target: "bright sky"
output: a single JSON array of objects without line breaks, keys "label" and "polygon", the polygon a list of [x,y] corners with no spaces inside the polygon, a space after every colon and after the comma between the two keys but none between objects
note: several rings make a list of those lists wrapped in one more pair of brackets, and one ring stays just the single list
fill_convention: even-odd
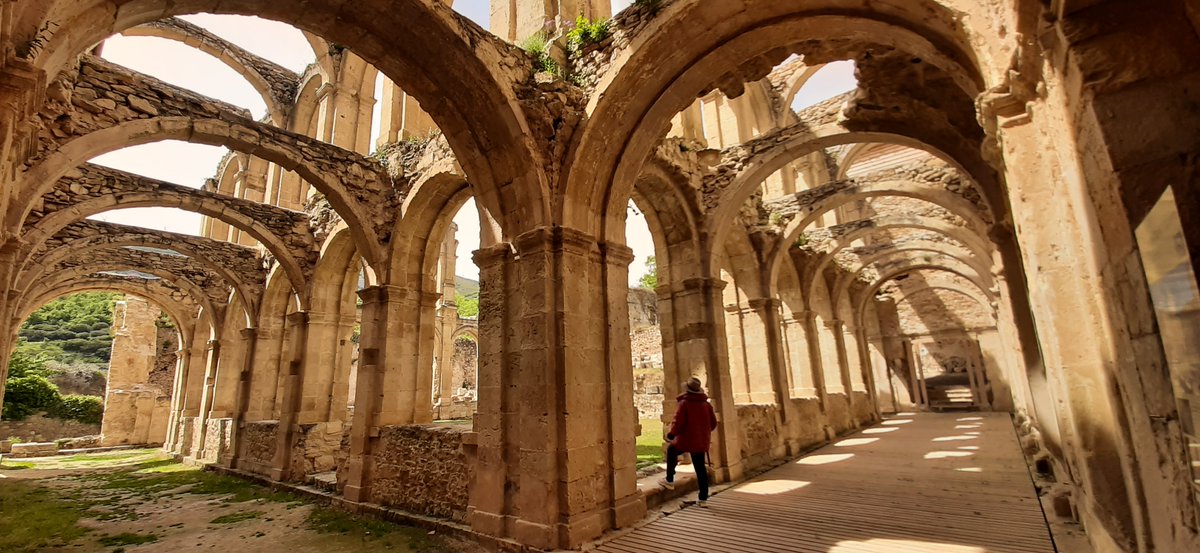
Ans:
[{"label": "bright sky", "polygon": [[[248,82],[233,70],[216,59],[178,42],[158,38],[115,36],[104,43],[103,58],[171,83],[249,110],[254,118],[261,118],[266,110],[263,100]],[[164,141],[114,151],[94,158],[95,163],[198,189],[207,178],[212,178],[226,149],[174,141]],[[311,47],[298,30],[285,24],[251,17],[198,14],[184,18],[258,55],[299,72],[315,59]],[[139,208],[106,212],[91,218],[142,227],[194,235],[199,234],[201,217],[194,213],[168,208]],[[798,96],[794,106],[805,107],[853,87],[853,65],[847,62],[845,66],[829,68],[818,73]],[[478,280],[478,270],[471,261],[471,254],[479,245],[479,223],[473,202],[468,202],[454,219],[459,228],[458,274]],[[653,253],[653,241],[643,216],[634,209],[628,215],[627,242],[634,252],[635,259],[630,266],[630,283],[634,284],[645,273],[645,258]],[[488,0],[456,0],[453,8],[485,28],[489,26]],[[633,0],[613,0],[614,12],[628,6]],[[376,105],[372,126],[378,128],[380,111]]]}]

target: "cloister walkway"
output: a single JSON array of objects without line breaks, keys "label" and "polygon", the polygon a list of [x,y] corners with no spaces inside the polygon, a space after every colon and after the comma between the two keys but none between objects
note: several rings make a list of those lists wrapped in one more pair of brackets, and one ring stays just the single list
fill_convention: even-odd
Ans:
[{"label": "cloister walkway", "polygon": [[597,550],[607,553],[675,552],[929,553],[1053,553],[1055,549],[1008,414],[998,413],[929,414],[925,413],[890,417],[881,423],[713,496],[707,508],[687,507],[606,543]]}]

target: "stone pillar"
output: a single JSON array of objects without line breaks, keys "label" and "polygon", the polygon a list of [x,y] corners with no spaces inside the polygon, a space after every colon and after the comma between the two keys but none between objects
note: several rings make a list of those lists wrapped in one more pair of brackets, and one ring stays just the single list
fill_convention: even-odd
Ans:
[{"label": "stone pillar", "polygon": [[250,404],[251,385],[257,350],[257,332],[255,328],[246,328],[241,331],[241,337],[245,344],[245,352],[244,363],[239,373],[237,389],[237,397],[233,410],[232,431],[233,435],[230,444],[229,464],[230,468],[237,468],[241,450],[243,433],[242,433],[246,420],[246,413]]},{"label": "stone pillar", "polygon": [[403,101],[405,94],[394,82],[385,77],[384,79],[380,101],[381,107],[380,128],[376,140],[376,147],[378,148],[398,141],[403,124]]},{"label": "stone pillar", "polygon": [[[117,303],[114,309],[112,329],[114,336],[105,396],[105,406],[101,429],[101,445],[106,446],[149,443],[150,431],[148,426],[153,420],[153,400],[165,395],[167,391],[147,386],[157,355],[157,319],[159,310],[144,300],[129,296]],[[150,404],[146,405],[145,399],[150,399]]]},{"label": "stone pillar", "polygon": [[859,361],[858,373],[862,379],[867,402],[873,415],[873,420],[879,420],[881,416],[881,409],[874,378],[873,366],[875,361],[872,355],[871,346],[866,333],[866,329],[862,326],[858,326],[854,331],[853,336]]},{"label": "stone pillar", "polygon": [[864,363],[860,345],[860,328],[852,321],[841,320],[842,343],[846,356],[846,366],[847,382],[851,391],[866,392],[866,379],[863,371]]},{"label": "stone pillar", "polygon": [[202,449],[206,439],[207,429],[207,422],[211,415],[211,408],[214,402],[214,396],[221,355],[221,341],[213,339],[207,342],[207,362],[203,378],[202,393],[195,422],[196,428],[195,433],[196,437],[193,444],[195,456],[199,457],[198,452]]},{"label": "stone pillar", "polygon": [[577,15],[582,15],[593,20],[605,19],[611,17],[611,0],[496,0],[491,2],[491,21],[490,28],[493,33],[511,42],[518,43],[539,32],[545,32],[549,37],[566,30],[567,24],[572,25]]},{"label": "stone pillar", "polygon": [[824,356],[821,350],[820,336],[816,319],[817,315],[813,310],[803,311],[804,332],[809,356],[809,363],[812,374],[813,383],[818,397],[824,406],[829,389],[825,379],[824,362]]},{"label": "stone pillar", "polygon": [[189,391],[187,387],[191,370],[191,359],[194,354],[192,348],[181,347],[176,353],[177,357],[177,367],[173,387],[170,418],[167,438],[163,449],[176,453],[182,453],[180,437],[183,431],[181,427],[186,398]]},{"label": "stone pillar", "polygon": [[777,298],[759,298],[749,300],[749,305],[756,315],[763,332],[761,350],[765,352],[767,373],[773,402],[778,405],[782,421],[787,422],[790,408],[789,393],[790,389],[787,368],[786,357],[783,345],[781,315],[782,301]]},{"label": "stone pillar", "polygon": [[517,275],[513,261],[514,256],[510,244],[503,243],[477,250],[473,255],[474,262],[480,270],[478,390],[478,407],[473,422],[476,446],[476,464],[471,479],[468,519],[473,529],[486,534],[501,536],[512,535],[517,517],[513,508],[513,495],[506,491],[517,489],[519,473],[519,449],[515,444],[519,425],[516,409],[516,395],[508,392],[515,377],[514,367],[519,354],[507,347],[508,330],[514,322],[506,301],[509,289]]},{"label": "stone pillar", "polygon": [[287,314],[287,321],[295,333],[290,343],[290,350],[287,357],[287,369],[280,374],[281,390],[279,397],[279,419],[276,448],[269,476],[278,482],[293,477],[290,473],[291,449],[292,443],[298,430],[298,418],[303,392],[303,374],[305,345],[307,341],[308,313],[303,311]]},{"label": "stone pillar", "polygon": [[836,360],[838,369],[839,379],[837,386],[838,391],[845,393],[849,400],[852,396],[852,388],[849,373],[849,365],[845,339],[844,322],[838,319],[832,319],[826,322],[826,329],[834,339],[834,345],[836,352]]},{"label": "stone pillar", "polygon": [[422,328],[421,311],[431,308],[436,295],[425,295],[403,287],[378,285],[359,290],[359,296],[363,299],[360,342],[360,355],[356,376],[355,404],[350,433],[350,452],[345,480],[339,482],[345,498],[351,501],[368,501],[370,497],[370,476],[373,469],[371,455],[378,437],[379,428],[384,426],[431,422],[431,397],[428,377],[422,378],[420,372],[430,372],[429,365],[421,365],[421,335],[429,336],[425,350],[432,350],[432,327]]},{"label": "stone pillar", "polygon": [[677,283],[670,283],[669,288],[659,285],[659,298],[667,297],[670,301],[660,301],[660,322],[664,343],[664,402],[663,419],[667,424],[672,420],[677,406],[675,399],[682,391],[682,382],[693,375],[703,381],[718,418],[718,427],[714,434],[710,455],[717,478],[726,481],[740,478],[743,473],[740,445],[740,428],[729,367],[729,350],[725,341],[723,291],[726,283],[718,279],[708,278],[690,278]]},{"label": "stone pillar", "polygon": [[329,421],[348,422],[348,410],[350,403],[350,393],[353,366],[354,345],[351,340],[357,320],[356,307],[343,305],[343,311],[349,310],[349,313],[343,313],[339,315],[336,330],[335,354],[331,396],[328,418]]},{"label": "stone pillar", "polygon": [[454,373],[452,363],[455,347],[453,334],[458,322],[455,280],[458,242],[455,236],[458,226],[451,223],[442,244],[439,259],[439,279],[438,286],[441,292],[441,299],[437,308],[437,323],[441,331],[436,333],[440,338],[435,351],[434,397],[438,404],[448,405],[457,391],[454,387]]},{"label": "stone pillar", "polygon": [[[516,237],[516,257],[497,246],[475,254],[482,275],[481,320],[480,410],[476,418],[478,464],[472,494],[470,521],[476,531],[509,536],[526,545],[546,549],[576,547],[613,527],[626,526],[643,517],[645,506],[636,488],[634,436],[636,422],[632,405],[627,303],[627,266],[631,257],[626,248],[598,243],[595,239],[568,229],[542,227]],[[506,326],[509,331],[498,336],[495,332]],[[491,348],[501,345],[499,357]]]},{"label": "stone pillar", "polygon": [[[754,382],[752,380],[745,324],[744,320],[749,309],[743,308],[738,294],[733,292],[733,302],[723,305],[723,327],[727,333],[725,339],[728,348],[727,355],[732,389],[735,402],[739,404],[746,404],[753,403]],[[723,293],[722,297],[723,301],[728,301],[727,294]]]},{"label": "stone pillar", "polygon": [[270,419],[274,416],[280,368],[283,350],[283,328],[277,323],[270,327],[264,326],[257,327],[255,335],[254,364],[251,372],[249,390],[244,416],[246,421],[250,422]]},{"label": "stone pillar", "polygon": [[309,312],[306,321],[306,336],[301,355],[304,365],[301,370],[303,377],[301,385],[303,390],[297,417],[297,424],[310,424],[329,421],[336,361],[339,318],[335,313],[323,313]]},{"label": "stone pillar", "polygon": [[808,398],[818,397],[816,381],[811,365],[812,354],[809,350],[810,346],[803,312],[793,313],[791,317],[783,318],[783,338],[786,348],[791,374],[791,397]]}]

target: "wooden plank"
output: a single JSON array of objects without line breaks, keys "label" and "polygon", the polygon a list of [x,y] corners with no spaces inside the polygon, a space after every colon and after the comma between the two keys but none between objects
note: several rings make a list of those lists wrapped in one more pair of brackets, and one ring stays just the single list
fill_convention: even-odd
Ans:
[{"label": "wooden plank", "polygon": [[597,551],[613,553],[667,552],[922,553],[1054,553],[1053,543],[1007,414],[949,414],[916,414],[894,417],[873,429],[837,442],[712,497],[708,509],[690,507],[602,544]]}]

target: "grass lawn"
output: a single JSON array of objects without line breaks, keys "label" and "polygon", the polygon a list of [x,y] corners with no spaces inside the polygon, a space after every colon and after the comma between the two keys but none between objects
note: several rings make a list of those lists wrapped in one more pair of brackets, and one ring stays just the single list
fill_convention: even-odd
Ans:
[{"label": "grass lawn", "polygon": [[663,423],[657,419],[641,419],[640,422],[642,431],[636,442],[637,463],[636,465],[639,469],[663,462],[664,458]]}]

